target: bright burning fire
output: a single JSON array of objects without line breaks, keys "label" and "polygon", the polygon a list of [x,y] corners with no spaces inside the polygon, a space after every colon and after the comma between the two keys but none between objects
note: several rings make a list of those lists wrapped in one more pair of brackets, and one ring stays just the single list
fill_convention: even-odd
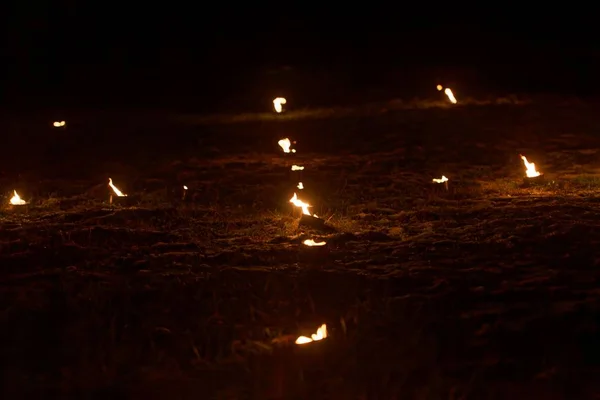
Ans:
[{"label": "bright burning fire", "polygon": [[281,97],[277,97],[279,98],[275,98],[273,101],[274,108],[277,113],[281,113],[283,110],[282,105],[286,104],[286,99]]},{"label": "bright burning fire", "polygon": [[448,181],[449,179],[447,177],[443,176],[439,179],[434,178],[433,181],[435,183],[443,183]]},{"label": "bright burning fire", "polygon": [[444,91],[444,92],[447,96],[449,99],[451,103],[456,104],[457,102],[456,98],[455,98],[451,89],[450,88],[446,88]]},{"label": "bright burning fire", "polygon": [[294,193],[293,197],[288,201],[293,204],[293,205],[302,209],[302,213],[305,215],[309,215],[310,216],[311,214],[308,209],[311,205],[302,201],[303,200],[298,199],[297,195],[298,194]]},{"label": "bright burning fire", "polygon": [[282,148],[284,153],[294,153],[297,151],[294,149],[290,149],[291,145],[291,141],[287,138],[286,138],[278,141],[278,145]]},{"label": "bright burning fire", "polygon": [[308,239],[304,241],[303,244],[310,247],[317,246],[322,246],[326,245],[326,242],[322,241],[323,242],[316,242],[312,239]]},{"label": "bright burning fire", "polygon": [[127,195],[128,194],[123,194],[113,183],[111,178],[109,178],[109,186],[118,197],[126,197]]},{"label": "bright burning fire", "polygon": [[16,190],[13,190],[14,195],[13,196],[10,200],[10,204],[15,205],[23,205],[28,204],[24,200],[20,198],[21,197],[17,194]]},{"label": "bright burning fire", "polygon": [[294,171],[299,171],[304,170],[304,166],[292,165],[291,170]]},{"label": "bright burning fire", "polygon": [[312,334],[310,338],[305,336],[300,336],[296,339],[295,343],[298,344],[304,344],[309,343],[315,341],[319,341],[323,339],[327,338],[327,329],[326,324],[322,324],[317,330],[316,333]]},{"label": "bright burning fire", "polygon": [[297,186],[297,188],[301,190],[304,189],[303,183],[301,182],[299,182]]},{"label": "bright burning fire", "polygon": [[436,87],[438,91],[441,91],[443,88],[443,86],[438,84]]},{"label": "bright burning fire", "polygon": [[541,175],[541,173],[537,171],[534,163],[530,163],[525,156],[521,155],[520,156],[526,168],[526,175],[528,178],[532,178],[537,177]]},{"label": "bright burning fire", "polygon": [[57,121],[53,122],[53,126],[58,128],[59,127],[63,127],[67,124],[66,123],[63,119],[63,121]]}]

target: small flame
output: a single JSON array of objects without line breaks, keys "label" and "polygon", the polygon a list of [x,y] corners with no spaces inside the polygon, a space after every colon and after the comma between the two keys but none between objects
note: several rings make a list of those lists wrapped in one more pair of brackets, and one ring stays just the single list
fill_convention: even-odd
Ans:
[{"label": "small flame", "polygon": [[433,181],[435,183],[443,183],[448,181],[449,179],[443,175],[440,179],[438,179],[434,178]]},{"label": "small flame", "polygon": [[58,128],[59,127],[63,127],[67,124],[66,123],[63,119],[63,121],[57,121],[53,122],[53,126]]},{"label": "small flame", "polygon": [[294,171],[299,171],[304,170],[304,166],[292,165],[291,170]]},{"label": "small flame", "polygon": [[534,163],[530,163],[525,156],[521,155],[520,156],[526,168],[526,175],[528,178],[532,178],[537,177],[541,175],[541,173],[537,171]]},{"label": "small flame", "polygon": [[310,247],[317,246],[322,246],[326,245],[326,242],[322,241],[323,242],[316,242],[312,239],[308,239],[304,241],[303,244]]},{"label": "small flame", "polygon": [[309,343],[315,341],[319,341],[323,339],[327,338],[327,329],[326,324],[322,324],[317,330],[316,333],[312,334],[310,338],[305,336],[300,336],[296,339],[295,343],[298,344],[304,344]]},{"label": "small flame", "polygon": [[436,87],[438,91],[441,91],[443,88],[443,86],[438,84]]},{"label": "small flame", "polygon": [[188,187],[185,185],[183,185],[183,189],[186,190],[188,190]]},{"label": "small flame", "polygon": [[286,104],[286,99],[281,97],[277,97],[279,98],[275,98],[273,101],[274,108],[277,113],[281,113],[283,110],[282,105]]},{"label": "small flame", "polygon": [[298,199],[296,192],[292,197],[289,202],[293,204],[293,205],[302,209],[302,213],[305,215],[311,215],[308,209],[308,208],[312,206]]},{"label": "small flame", "polygon": [[456,98],[455,98],[451,89],[450,88],[446,88],[444,91],[444,92],[447,96],[449,99],[451,103],[456,104],[457,102]]},{"label": "small flame", "polygon": [[13,190],[14,195],[10,200],[10,204],[15,205],[23,205],[27,204],[26,201],[22,200],[15,190]]},{"label": "small flame", "polygon": [[126,197],[127,195],[128,194],[123,194],[113,183],[111,178],[109,178],[109,187],[111,187],[115,194],[119,197]]},{"label": "small flame", "polygon": [[282,148],[284,153],[290,153],[290,152],[294,153],[297,151],[294,149],[290,149],[292,143],[291,142],[288,138],[286,138],[278,141],[278,145]]},{"label": "small flame", "polygon": [[297,188],[301,190],[304,189],[303,183],[301,182],[299,182],[297,186]]}]

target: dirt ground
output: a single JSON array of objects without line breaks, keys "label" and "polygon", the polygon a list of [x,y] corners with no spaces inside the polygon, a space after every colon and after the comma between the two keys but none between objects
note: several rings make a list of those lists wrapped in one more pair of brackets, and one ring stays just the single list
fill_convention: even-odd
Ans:
[{"label": "dirt ground", "polygon": [[[143,121],[122,116],[71,116],[67,130],[50,129],[42,118],[10,122],[6,129],[16,135],[6,148],[0,183],[4,196],[0,220],[0,356],[3,398],[288,399],[600,399],[600,123],[597,104],[555,100],[516,104],[493,104],[384,110],[354,115],[225,121],[145,115]],[[289,200],[300,178],[306,188],[298,193],[327,224],[327,230],[303,227]],[[522,153],[544,173],[543,182],[525,186]],[[292,344],[298,335],[308,335],[326,322],[329,338],[303,346]],[[109,205],[108,176],[128,196]],[[296,154],[283,154],[276,141],[287,136],[296,142]],[[13,189],[32,204],[20,207],[7,206]],[[301,243],[308,238],[327,241],[327,246],[309,248]],[[448,176],[448,191],[431,179]],[[289,171],[292,163],[306,167],[300,176]]]}]

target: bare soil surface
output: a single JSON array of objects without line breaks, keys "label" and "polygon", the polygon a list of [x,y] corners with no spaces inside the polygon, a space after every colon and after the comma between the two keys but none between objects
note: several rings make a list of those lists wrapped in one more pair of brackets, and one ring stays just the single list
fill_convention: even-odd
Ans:
[{"label": "bare soil surface", "polygon": [[[0,363],[3,398],[356,399],[591,399],[600,397],[600,127],[597,104],[533,103],[517,105],[495,104],[390,111],[376,115],[203,124],[146,116],[146,123],[121,118],[72,118],[67,130],[50,129],[36,121],[13,123],[7,128],[16,136],[6,148],[0,186],[6,195],[0,214]],[[288,201],[295,190],[326,223],[328,230],[299,226],[299,215]],[[525,186],[521,153],[544,173],[543,181]],[[295,346],[295,337],[309,334],[325,322],[330,336],[321,342]],[[285,137],[296,141],[297,154],[283,154],[276,141]],[[108,176],[128,196],[109,203]],[[6,205],[14,189],[31,204],[19,207]],[[308,238],[327,241],[324,247],[307,247],[301,243]],[[431,181],[444,175],[450,179],[448,189]],[[301,174],[289,171],[292,164],[305,166]],[[306,189],[294,189],[300,179]]]}]

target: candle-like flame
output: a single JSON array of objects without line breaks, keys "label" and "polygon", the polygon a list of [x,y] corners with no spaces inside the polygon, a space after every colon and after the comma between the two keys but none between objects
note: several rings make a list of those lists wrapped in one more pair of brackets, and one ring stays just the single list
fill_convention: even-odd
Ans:
[{"label": "candle-like flame", "polygon": [[28,204],[24,200],[20,198],[21,197],[17,194],[16,190],[13,190],[14,195],[13,196],[10,200],[10,204],[15,205],[23,205]]},{"label": "candle-like flame", "polygon": [[438,84],[436,87],[438,91],[441,91],[443,88],[443,86]]},{"label": "candle-like flame", "polygon": [[451,103],[456,104],[457,102],[456,98],[455,98],[451,89],[450,88],[446,88],[444,91],[444,92],[447,96],[449,99]]},{"label": "candle-like flame", "polygon": [[295,153],[296,151],[297,150],[293,149],[290,148],[292,143],[291,143],[290,139],[286,138],[285,138],[278,141],[278,145],[282,148],[284,153]]},{"label": "candle-like flame", "polygon": [[297,186],[297,188],[301,190],[304,189],[303,183],[301,182],[299,182]]},{"label": "candle-like flame", "polygon": [[123,194],[113,183],[111,178],[109,178],[109,186],[118,197],[126,197],[127,195],[128,194]]},{"label": "candle-like flame", "polygon": [[291,170],[294,171],[299,171],[304,170],[304,166],[292,165]]},{"label": "candle-like flame", "polygon": [[434,178],[433,181],[435,183],[443,183],[448,181],[449,179],[443,175],[440,179]]},{"label": "candle-like flame", "polygon": [[313,333],[310,338],[305,336],[300,336],[296,339],[295,343],[298,344],[304,344],[316,341],[319,341],[323,339],[327,338],[327,329],[326,324],[323,324],[317,329],[316,333]]},{"label": "candle-like flame", "polygon": [[57,121],[53,122],[53,126],[58,128],[59,127],[63,127],[67,124],[66,123],[63,119],[63,121]]},{"label": "candle-like flame", "polygon": [[294,193],[293,197],[288,201],[293,204],[293,205],[302,209],[302,213],[305,215],[311,215],[308,209],[311,205],[302,201],[303,200],[298,199],[297,195],[298,194]]},{"label": "candle-like flame", "polygon": [[188,187],[185,185],[183,185],[183,189],[186,190],[188,190]]},{"label": "candle-like flame", "polygon": [[283,110],[282,105],[286,104],[286,99],[281,97],[278,97],[273,100],[273,102],[274,108],[277,113],[281,113]]},{"label": "candle-like flame", "polygon": [[530,163],[525,156],[521,155],[520,156],[526,168],[526,175],[528,178],[532,178],[537,177],[541,175],[541,173],[537,171],[534,163]]},{"label": "candle-like flame", "polygon": [[326,245],[326,242],[324,241],[320,242],[316,242],[312,239],[308,239],[304,241],[303,244],[310,247],[317,246],[322,246]]}]

